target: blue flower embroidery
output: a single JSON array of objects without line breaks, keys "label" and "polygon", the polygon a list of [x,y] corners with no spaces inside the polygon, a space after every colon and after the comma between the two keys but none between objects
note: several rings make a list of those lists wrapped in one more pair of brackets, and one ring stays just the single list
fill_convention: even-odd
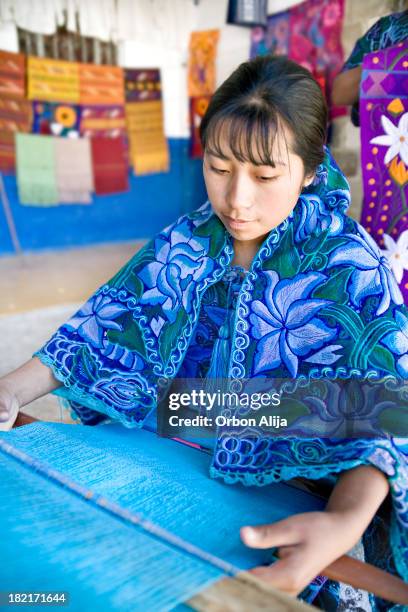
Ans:
[{"label": "blue flower embroidery", "polygon": [[408,318],[398,311],[396,311],[395,320],[400,330],[391,332],[383,337],[382,342],[395,354],[399,357],[396,364],[398,373],[403,377],[408,377]]},{"label": "blue flower embroidery", "polygon": [[316,194],[302,194],[299,199],[300,213],[300,220],[297,228],[295,237],[296,241],[303,240],[311,233],[315,233],[319,236],[322,231],[329,230],[329,235],[337,235],[343,230],[344,220],[344,212],[350,204],[349,192],[345,190],[339,189],[330,192],[326,195],[324,201]]},{"label": "blue flower embroidery", "polygon": [[173,229],[169,235],[162,233],[155,241],[155,260],[144,267],[138,274],[147,288],[140,300],[140,304],[161,304],[164,313],[170,322],[174,322],[177,316],[177,310],[182,304],[186,311],[190,312],[190,304],[194,288],[197,282],[211,274],[214,266],[213,260],[209,257],[205,256],[209,248],[209,237],[192,238],[187,222],[183,221],[180,225]]},{"label": "blue flower embroidery", "polygon": [[122,331],[122,326],[113,320],[129,310],[124,305],[113,302],[110,297],[100,294],[87,301],[76,315],[69,320],[65,325],[68,329],[77,330],[78,334],[87,342],[96,348],[104,348],[103,335],[106,329],[112,329]]},{"label": "blue flower embroidery", "polygon": [[325,185],[327,184],[328,174],[328,172],[326,167],[322,162],[317,168],[314,179],[312,185],[315,186],[320,184]]},{"label": "blue flower embroidery", "polygon": [[383,436],[384,432],[380,425],[380,416],[386,410],[392,408],[398,408],[399,403],[389,395],[385,396],[383,382],[369,381],[363,381],[355,379],[344,381],[333,381],[327,380],[320,382],[321,388],[320,395],[316,396],[312,391],[309,395],[307,389],[302,389],[301,398],[309,410],[309,414],[298,418],[292,423],[288,431],[289,435],[317,437],[335,437],[346,438],[362,436]]},{"label": "blue flower embroidery", "polygon": [[298,368],[298,357],[304,356],[313,350],[321,347],[336,335],[336,329],[331,329],[315,316],[321,309],[332,302],[326,299],[314,299],[309,297],[312,291],[327,278],[324,274],[317,272],[310,272],[306,274],[301,274],[292,279],[280,280],[276,271],[266,271],[267,281],[267,287],[264,294],[264,301],[255,300],[252,305],[252,313],[249,318],[252,324],[254,338],[258,340],[254,363],[255,373],[276,368],[283,362],[292,375],[296,376]]},{"label": "blue flower embroidery", "polygon": [[389,308],[391,300],[398,305],[403,303],[403,299],[397,283],[387,261],[372,238],[360,225],[359,230],[361,235],[347,234],[348,242],[335,249],[329,259],[328,267],[339,265],[349,265],[355,268],[351,276],[351,281],[348,286],[348,290],[352,303],[358,307],[364,299],[371,295],[381,295],[381,299],[375,314],[381,315]]}]

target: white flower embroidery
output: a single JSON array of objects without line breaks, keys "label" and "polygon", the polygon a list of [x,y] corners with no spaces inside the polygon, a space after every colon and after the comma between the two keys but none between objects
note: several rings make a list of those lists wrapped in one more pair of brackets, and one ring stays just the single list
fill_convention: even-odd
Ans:
[{"label": "white flower embroidery", "polygon": [[398,283],[402,281],[404,270],[408,270],[408,230],[404,230],[400,235],[397,241],[396,241],[390,236],[386,234],[383,235],[384,243],[386,248],[382,252],[387,258]]},{"label": "white flower embroidery", "polygon": [[398,126],[394,125],[385,115],[381,116],[382,127],[386,133],[385,135],[378,136],[370,140],[370,143],[387,146],[389,147],[384,159],[384,163],[387,164],[395,157],[399,155],[406,166],[408,166],[408,112],[405,112],[400,119]]}]

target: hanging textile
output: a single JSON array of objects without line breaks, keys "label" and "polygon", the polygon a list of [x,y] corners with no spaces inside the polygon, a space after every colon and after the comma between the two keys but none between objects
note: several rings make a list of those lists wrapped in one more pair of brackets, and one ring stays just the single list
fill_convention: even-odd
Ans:
[{"label": "hanging textile", "polygon": [[29,101],[22,99],[3,97],[5,98],[0,98],[0,129],[12,132],[27,132],[31,129],[32,117],[31,104]]},{"label": "hanging textile", "polygon": [[190,98],[190,121],[191,131],[190,154],[191,158],[200,158],[203,156],[203,152],[199,135],[199,130],[202,119],[208,107],[211,97],[212,96],[202,96]]},{"label": "hanging textile", "polygon": [[252,40],[250,56],[253,57],[270,53],[277,55],[289,55],[289,21],[290,15],[288,10],[268,16],[266,28],[257,27],[252,30]]},{"label": "hanging textile", "polygon": [[0,50],[0,100],[5,96],[15,96],[22,99],[25,95],[25,55],[18,53],[13,53]]},{"label": "hanging textile", "polygon": [[167,141],[164,133],[162,100],[150,100],[152,101],[132,102],[126,103],[126,120],[129,142],[129,160],[134,169],[136,175],[141,175],[162,172],[167,172],[169,169],[169,155]]},{"label": "hanging textile", "polygon": [[85,64],[81,63],[79,66],[79,100],[82,105],[115,105],[124,103],[124,82],[123,69],[119,67],[108,65],[103,65]]},{"label": "hanging textile", "polygon": [[15,133],[11,131],[7,130],[0,130],[0,172],[7,174],[15,174]]},{"label": "hanging textile", "polygon": [[71,138],[55,138],[55,145],[56,171],[56,177],[59,203],[87,204],[91,203],[91,191],[93,191],[93,177],[91,151],[89,139],[85,138],[69,139]]},{"label": "hanging textile", "polygon": [[85,105],[81,107],[80,130],[81,136],[92,137],[105,137],[107,138],[126,137],[126,132],[125,109],[123,105]]},{"label": "hanging textile", "polygon": [[90,139],[92,154],[93,178],[95,193],[99,195],[127,191],[129,187],[128,182],[128,177],[126,151],[125,144],[123,138],[108,138],[96,137]]},{"label": "hanging textile", "polygon": [[265,26],[267,23],[267,0],[229,0],[228,4],[227,23],[237,25],[247,26],[251,27],[256,26]]},{"label": "hanging textile", "polygon": [[361,155],[364,195],[361,222],[377,242],[388,259],[407,304],[408,302],[408,41],[392,47],[367,54],[363,60],[363,70],[360,88]]},{"label": "hanging textile", "polygon": [[286,55],[291,59],[305,67],[317,78],[324,78],[326,85],[326,94],[329,104],[330,115],[332,119],[346,113],[345,108],[335,107],[330,104],[331,89],[335,77],[342,67],[343,63],[343,51],[341,41],[342,27],[344,15],[344,0],[308,0],[287,10],[268,17],[267,29],[255,28],[252,35],[251,58],[272,52],[281,55]]},{"label": "hanging textile", "polygon": [[157,100],[162,98],[161,87],[161,78],[159,69],[125,69],[125,94],[126,102],[144,101],[151,100]]},{"label": "hanging textile", "polygon": [[49,102],[43,102],[35,101],[33,104],[33,133],[48,135],[54,135],[64,137],[75,137],[79,136],[79,131],[81,107],[79,105],[67,104],[61,104]]},{"label": "hanging textile", "polygon": [[43,206],[56,205],[58,202],[58,197],[55,167],[55,138],[48,136],[43,136],[28,134],[16,133],[16,151],[17,181],[19,200],[21,204],[28,205],[45,205]]},{"label": "hanging textile", "polygon": [[15,173],[15,134],[19,132],[29,133],[31,129],[32,117],[31,103],[29,101],[10,96],[8,97],[0,97],[0,171],[7,173]]},{"label": "hanging textile", "polygon": [[168,171],[169,165],[169,158],[168,147],[164,132],[161,80],[160,69],[125,69],[126,112],[126,122],[129,141],[129,161],[137,175]]},{"label": "hanging textile", "polygon": [[188,73],[188,93],[189,97],[211,94],[214,93],[216,87],[215,68],[215,64],[218,40],[219,40],[219,30],[210,30],[206,31],[192,32],[190,39]]},{"label": "hanging textile", "polygon": [[74,103],[78,103],[79,99],[79,63],[28,56],[27,61],[28,93],[28,98],[32,100],[63,102]]},{"label": "hanging textile", "polygon": [[15,173],[15,132],[29,132],[31,128],[32,115],[30,102],[25,99],[25,57],[23,54],[0,51],[0,171],[7,173]]}]

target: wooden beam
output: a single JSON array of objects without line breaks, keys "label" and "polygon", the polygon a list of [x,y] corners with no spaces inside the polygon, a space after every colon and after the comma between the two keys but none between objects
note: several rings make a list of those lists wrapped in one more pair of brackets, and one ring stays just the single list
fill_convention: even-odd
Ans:
[{"label": "wooden beam", "polygon": [[236,577],[219,580],[184,603],[189,607],[200,612],[248,612],[248,609],[252,612],[270,611],[277,612],[310,612],[316,608],[298,600],[262,581],[247,572],[241,572]]}]

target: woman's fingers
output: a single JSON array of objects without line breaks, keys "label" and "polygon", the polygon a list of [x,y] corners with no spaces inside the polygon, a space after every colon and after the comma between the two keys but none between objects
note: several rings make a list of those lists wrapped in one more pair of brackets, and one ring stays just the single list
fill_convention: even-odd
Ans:
[{"label": "woman's fingers", "polygon": [[299,543],[302,539],[295,523],[290,518],[275,523],[255,526],[246,526],[241,528],[240,532],[241,538],[246,545],[255,548],[265,548],[294,545]]},{"label": "woman's fingers", "polygon": [[267,582],[273,586],[291,595],[296,596],[305,588],[314,577],[306,576],[304,572],[306,560],[300,551],[292,549],[283,560],[281,559],[266,567],[257,567],[249,571],[258,578]]},{"label": "woman's fingers", "polygon": [[19,405],[17,400],[14,395],[6,389],[0,387],[0,431],[6,431],[11,429],[17,417],[19,410]]}]

